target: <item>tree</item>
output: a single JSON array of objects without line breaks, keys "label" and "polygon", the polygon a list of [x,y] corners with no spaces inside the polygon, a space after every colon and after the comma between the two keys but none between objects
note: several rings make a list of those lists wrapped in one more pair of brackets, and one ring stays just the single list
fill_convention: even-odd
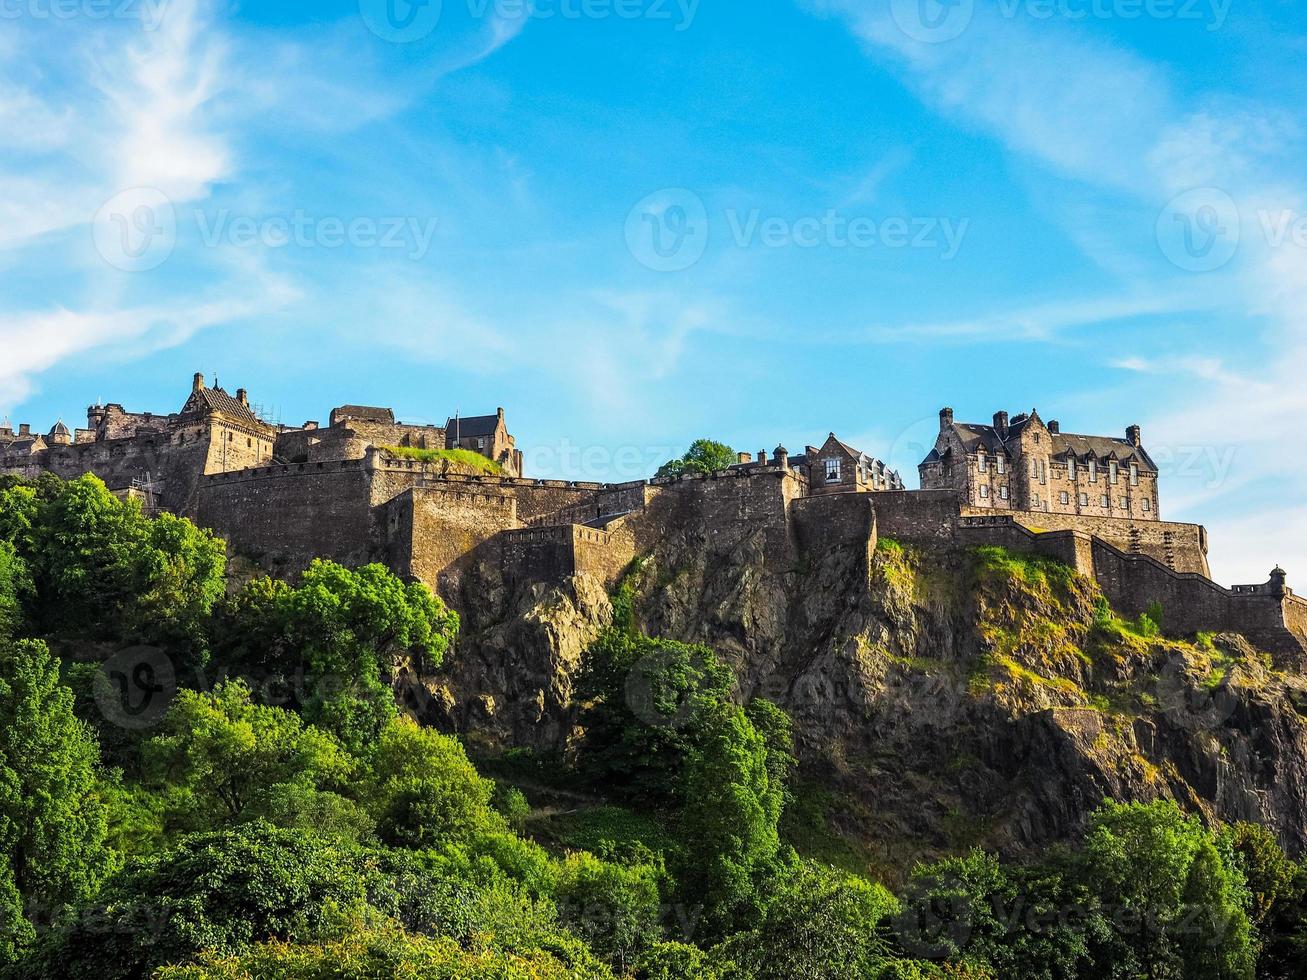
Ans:
[{"label": "tree", "polygon": [[19,629],[25,618],[25,609],[32,599],[33,587],[27,566],[11,543],[0,539],[0,642],[13,637]]},{"label": "tree", "polygon": [[17,889],[26,903],[29,919],[56,920],[66,906],[92,895],[114,864],[104,845],[107,834],[107,813],[97,783],[98,747],[87,726],[73,715],[71,692],[60,684],[57,663],[42,642],[24,641],[0,648],[0,828],[5,835],[0,844]]},{"label": "tree", "polygon": [[350,570],[331,562],[315,561],[295,587],[267,579],[257,579],[221,607],[214,630],[214,653],[226,666],[265,680],[267,688],[285,691],[307,720],[336,734],[353,752],[364,753],[396,713],[393,694],[388,682],[397,667],[407,665],[420,674],[437,669],[458,632],[459,618],[422,583],[405,583],[380,564]]},{"label": "tree", "polygon": [[1082,877],[1113,916],[1114,930],[1094,951],[1094,977],[1133,975],[1181,980],[1229,980],[1253,976],[1250,929],[1243,903],[1245,887],[1238,869],[1228,866],[1199,822],[1168,802],[1121,804],[1108,802],[1092,815],[1082,858]]},{"label": "tree", "polygon": [[652,865],[622,865],[602,861],[590,854],[577,853],[566,856],[559,871],[555,895],[562,921],[597,953],[607,959],[617,972],[624,974],[629,964],[661,939],[659,873]]},{"label": "tree", "polygon": [[668,461],[657,472],[656,477],[676,476],[686,474],[708,474],[729,468],[737,463],[738,457],[736,453],[730,446],[708,439],[700,439],[695,441],[682,457]]},{"label": "tree", "polygon": [[726,954],[757,980],[789,980],[798,976],[812,980],[840,980],[871,975],[872,968],[885,957],[888,948],[880,934],[881,923],[899,908],[896,899],[883,887],[812,862],[799,862],[776,878],[761,918],[755,927],[730,939],[724,946]]},{"label": "tree", "polygon": [[240,680],[219,684],[210,694],[183,690],[163,720],[163,731],[146,745],[147,770],[154,772],[169,801],[174,823],[187,830],[208,829],[258,818],[328,830],[358,828],[360,815],[354,805],[335,793],[350,777],[354,763],[330,734],[303,723],[292,711],[252,704],[248,687]]},{"label": "tree", "polygon": [[[0,969],[16,960],[35,937],[35,931],[25,916],[23,901],[15,883],[7,854],[0,854]],[[11,835],[6,828],[0,828],[0,837],[8,839]]]},{"label": "tree", "polygon": [[395,719],[383,731],[363,783],[363,800],[378,823],[378,832],[384,842],[396,846],[423,848],[468,840],[481,833],[505,829],[503,818],[490,806],[495,783],[480,776],[467,757],[462,745],[455,739],[421,727],[409,719]]},{"label": "tree", "polygon": [[715,703],[706,709],[700,738],[687,765],[685,803],[682,818],[682,849],[678,879],[688,898],[705,903],[707,927],[723,932],[760,899],[757,886],[762,875],[772,867],[780,852],[779,823],[785,801],[785,787],[774,782],[766,739],[750,722],[744,710],[730,703]]}]

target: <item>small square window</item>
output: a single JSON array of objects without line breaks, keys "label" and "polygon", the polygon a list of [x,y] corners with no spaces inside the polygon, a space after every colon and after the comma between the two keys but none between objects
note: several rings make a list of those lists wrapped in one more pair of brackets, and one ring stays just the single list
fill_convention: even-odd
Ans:
[{"label": "small square window", "polygon": [[1063,505],[1070,505],[1070,493],[1063,491],[1060,495],[1060,503]]},{"label": "small square window", "polygon": [[1145,512],[1150,512],[1152,508],[1150,499],[1146,498],[1142,501],[1142,510]]},{"label": "small square window", "polygon": [[990,490],[989,486],[985,485],[980,487],[980,499],[988,499],[990,494]]},{"label": "small square window", "polygon": [[1109,495],[1103,495],[1101,498],[1101,506],[1104,508],[1110,509],[1111,504]]},{"label": "small square window", "polygon": [[1127,497],[1120,497],[1119,500],[1119,507],[1122,509],[1129,509],[1129,502]]},{"label": "small square window", "polygon": [[1001,499],[1005,500],[1009,500],[1010,494],[1009,487],[1005,485],[1000,488],[1000,495]]},{"label": "small square window", "polygon": [[1089,502],[1089,498],[1087,493],[1083,493],[1079,495],[1079,502],[1081,506],[1088,506]]}]

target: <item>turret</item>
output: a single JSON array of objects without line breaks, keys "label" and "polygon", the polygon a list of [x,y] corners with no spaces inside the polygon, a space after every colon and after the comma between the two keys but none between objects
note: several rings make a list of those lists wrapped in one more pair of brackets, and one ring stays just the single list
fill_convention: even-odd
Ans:
[{"label": "turret", "polygon": [[70,445],[72,441],[71,434],[65,424],[60,419],[51,430],[46,440],[49,445]]},{"label": "turret", "polygon": [[1269,583],[1272,593],[1277,596],[1283,597],[1288,593],[1287,584],[1287,572],[1282,568],[1278,566],[1271,573]]},{"label": "turret", "polygon": [[783,446],[777,446],[773,453],[773,464],[781,469],[788,468],[788,464],[789,455],[787,449]]}]

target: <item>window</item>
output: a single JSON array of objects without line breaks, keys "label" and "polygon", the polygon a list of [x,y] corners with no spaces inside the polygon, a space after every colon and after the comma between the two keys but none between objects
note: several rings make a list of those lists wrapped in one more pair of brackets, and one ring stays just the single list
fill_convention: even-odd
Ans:
[{"label": "window", "polygon": [[1006,484],[1000,488],[1000,495],[1001,499],[1005,500],[1009,500],[1010,494],[1009,488]]},{"label": "window", "polygon": [[980,495],[979,493],[981,499],[989,499],[990,487],[986,485],[980,487]]},{"label": "window", "polygon": [[247,448],[253,446],[253,442],[252,439],[247,439]]},{"label": "window", "polygon": [[978,467],[980,473],[988,473],[988,459],[984,451],[982,449],[978,455]]},{"label": "window", "polygon": [[1119,467],[1117,461],[1111,461],[1109,464],[1110,483],[1114,485],[1118,483],[1119,477]]},{"label": "window", "polygon": [[997,457],[997,471],[1000,475],[1006,473],[1006,461],[1005,457],[1001,455]]},{"label": "window", "polygon": [[1146,498],[1142,500],[1142,510],[1145,512],[1150,512],[1152,508],[1150,499]]},{"label": "window", "polygon": [[1087,493],[1083,493],[1079,495],[1079,502],[1081,506],[1088,506],[1089,502],[1089,498]]},{"label": "window", "polygon": [[836,459],[827,459],[825,462],[825,482],[830,483],[837,483],[841,481],[841,473],[840,460]]},{"label": "window", "polygon": [[1096,483],[1098,474],[1098,465],[1096,459],[1091,459],[1088,464],[1089,476],[1090,483]]},{"label": "window", "polygon": [[1124,510],[1129,510],[1129,502],[1127,497],[1123,496],[1119,498],[1119,507]]},{"label": "window", "polygon": [[1077,461],[1073,456],[1068,459],[1068,480],[1073,481],[1077,480]]},{"label": "window", "polygon": [[1065,506],[1070,504],[1070,494],[1064,490],[1060,495],[1060,503]]},{"label": "window", "polygon": [[1137,464],[1130,464],[1130,482],[1132,486],[1139,486],[1139,468]]},{"label": "window", "polygon": [[1110,509],[1111,504],[1109,495],[1104,494],[1101,498],[1101,506],[1106,509]]}]

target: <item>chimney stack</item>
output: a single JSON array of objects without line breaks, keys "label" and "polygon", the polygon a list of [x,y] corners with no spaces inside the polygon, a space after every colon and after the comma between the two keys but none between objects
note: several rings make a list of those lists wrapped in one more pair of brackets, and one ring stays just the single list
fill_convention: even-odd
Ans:
[{"label": "chimney stack", "polygon": [[1142,443],[1142,433],[1140,425],[1132,425],[1127,430],[1127,441],[1136,448],[1141,447]]},{"label": "chimney stack", "polygon": [[249,406],[247,389],[243,388],[238,388],[236,394],[237,401],[244,406],[247,407]]},{"label": "chimney stack", "polygon": [[940,415],[940,426],[941,432],[948,431],[946,430],[954,424],[954,410],[950,407],[946,407],[941,410]]},{"label": "chimney stack", "polygon": [[993,418],[993,426],[1000,436],[1005,437],[1009,426],[1009,413],[1004,411],[996,412]]},{"label": "chimney stack", "polygon": [[193,377],[193,392],[199,391],[205,389],[205,381],[204,376],[201,372],[196,372]]},{"label": "chimney stack", "polygon": [[20,423],[19,428],[19,436],[31,436],[31,428],[30,423]]},{"label": "chimney stack", "polygon": [[757,452],[756,460],[758,464],[766,466],[768,459],[768,454],[764,449]]},{"label": "chimney stack", "polygon": [[737,455],[737,462],[742,465],[750,463],[752,459],[751,455],[746,452],[739,452]]},{"label": "chimney stack", "polygon": [[1051,434],[1060,434],[1060,422],[1056,420],[1053,420],[1048,423],[1047,428]]}]

